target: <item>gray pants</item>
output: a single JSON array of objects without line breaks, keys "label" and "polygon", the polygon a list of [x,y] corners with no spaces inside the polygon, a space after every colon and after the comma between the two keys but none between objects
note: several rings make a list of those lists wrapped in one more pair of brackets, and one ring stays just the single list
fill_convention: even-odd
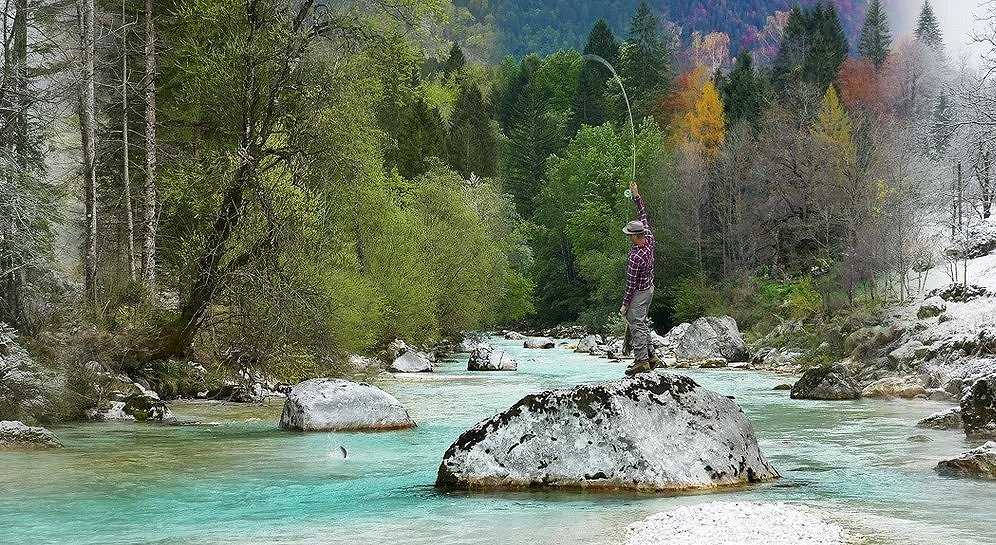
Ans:
[{"label": "gray pants", "polygon": [[631,344],[635,360],[647,360],[650,356],[650,330],[647,322],[647,318],[654,291],[653,287],[643,291],[635,291],[627,311],[626,316],[631,337]]}]

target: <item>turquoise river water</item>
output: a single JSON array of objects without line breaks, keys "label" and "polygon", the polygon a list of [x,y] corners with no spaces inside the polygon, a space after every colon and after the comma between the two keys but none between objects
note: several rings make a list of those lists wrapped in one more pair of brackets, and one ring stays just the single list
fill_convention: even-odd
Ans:
[{"label": "turquoise river water", "polygon": [[[946,405],[921,401],[802,402],[771,388],[790,379],[766,373],[719,370],[687,371],[699,384],[736,398],[753,422],[763,450],[785,478],[775,483],[722,492],[672,495],[529,492],[505,493],[440,493],[432,487],[442,454],[459,433],[531,392],[620,377],[625,366],[562,350],[523,350],[520,343],[494,341],[520,361],[516,373],[467,373],[465,356],[431,374],[378,382],[407,406],[419,427],[406,432],[289,434],[276,427],[281,406],[277,399],[262,407],[189,402],[173,405],[178,417],[211,424],[192,426],[85,424],[54,428],[67,448],[48,452],[0,452],[0,544],[390,544],[620,544],[628,524],[656,512],[707,501],[781,501],[811,505],[873,544],[996,544],[996,487],[995,483],[940,477],[932,470],[937,461],[975,446],[959,432],[918,430],[914,422]],[[344,460],[340,445],[350,453]]]}]

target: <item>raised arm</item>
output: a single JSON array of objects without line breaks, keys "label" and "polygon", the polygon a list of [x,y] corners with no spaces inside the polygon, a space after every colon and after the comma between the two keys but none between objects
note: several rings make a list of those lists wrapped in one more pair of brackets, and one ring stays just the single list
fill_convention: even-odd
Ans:
[{"label": "raised arm", "polygon": [[644,202],[639,193],[638,187],[635,181],[630,181],[630,189],[632,193],[634,202],[638,212],[638,216],[643,225],[648,228],[650,227]]}]

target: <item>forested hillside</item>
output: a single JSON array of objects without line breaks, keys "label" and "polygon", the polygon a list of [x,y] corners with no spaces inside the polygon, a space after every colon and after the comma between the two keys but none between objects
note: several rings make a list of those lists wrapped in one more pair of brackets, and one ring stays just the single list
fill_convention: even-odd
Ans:
[{"label": "forested hillside", "polygon": [[[558,50],[582,47],[592,21],[604,18],[615,33],[623,33],[640,0],[611,0],[607,1],[585,0],[572,1],[562,0],[457,0],[454,4],[467,8],[478,22],[492,22],[497,31],[502,51],[517,57],[530,53],[551,53]],[[788,12],[796,2],[803,7],[812,7],[817,0],[657,0],[649,4],[656,13],[683,30],[683,38],[689,40],[693,32],[703,33],[722,32],[729,36],[731,49],[735,55],[741,48],[753,48],[759,44],[759,36],[764,30],[770,16],[774,16],[777,11]],[[847,37],[853,41],[857,36],[868,0],[835,0]]]},{"label": "forested hillside", "polygon": [[[469,29],[449,2],[384,1],[388,11],[266,0],[128,0],[123,4],[80,0],[78,12],[64,2],[20,3],[5,21],[5,79],[0,80],[0,272],[0,320],[17,329],[40,360],[67,377],[62,386],[89,391],[88,362],[145,376],[194,360],[225,374],[255,368],[289,380],[333,372],[356,354],[378,355],[395,338],[427,344],[480,328],[571,323],[606,332],[617,324],[629,244],[619,230],[635,213],[622,190],[637,181],[657,237],[653,320],[662,327],[715,312],[734,313],[745,327],[788,317],[819,317],[883,298],[907,300],[919,274],[960,254],[937,249],[992,214],[996,150],[991,132],[991,70],[950,66],[936,15],[927,3],[912,35],[891,27],[883,4],[807,3],[773,19],[762,48],[737,55],[724,37],[731,21],[755,25],[785,3],[721,4],[739,16],[674,2],[669,18],[704,27],[679,44],[668,21],[648,3],[608,3],[600,21],[593,4],[498,4],[473,4],[476,15],[528,30],[531,19],[583,37],[569,48],[542,55],[547,46],[527,45],[522,57],[470,54],[450,36]],[[73,417],[93,399],[73,390]],[[595,53],[611,63],[620,79],[586,57]],[[633,132],[619,82],[632,105]],[[489,52],[485,38],[472,47]]]}]

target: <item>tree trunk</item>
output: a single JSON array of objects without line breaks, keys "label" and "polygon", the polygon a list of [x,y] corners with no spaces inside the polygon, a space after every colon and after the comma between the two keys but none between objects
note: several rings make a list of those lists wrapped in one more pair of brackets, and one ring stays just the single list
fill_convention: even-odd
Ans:
[{"label": "tree trunk", "polygon": [[94,61],[95,45],[94,0],[77,0],[78,20],[81,43],[80,120],[83,157],[83,179],[85,226],[84,247],[83,251],[85,300],[93,309],[97,308],[96,270],[97,262],[96,163],[95,100],[95,76]]},{"label": "tree trunk", "polygon": [[[0,136],[0,146],[11,151],[19,171],[26,172],[28,166],[27,155],[28,142],[27,112],[29,99],[27,84],[27,0],[15,0],[10,37],[4,28],[3,42],[5,46],[2,78],[10,82],[10,86],[0,90],[0,109],[13,111],[10,121],[10,130]],[[0,310],[0,319],[18,327],[24,320],[22,300],[23,270],[12,241],[19,231],[14,209],[7,209],[0,230],[0,287],[2,291],[2,306]],[[10,39],[12,36],[12,47],[7,49]],[[4,208],[12,205],[5,203]]]},{"label": "tree trunk", "polygon": [[126,20],[125,1],[122,0],[122,123],[123,169],[123,177],[124,195],[126,212],[129,276],[133,282],[137,278],[136,257],[134,243],[134,219],[132,203],[130,171],[129,129],[128,112],[128,84],[129,80],[128,69],[127,24]]},{"label": "tree trunk", "polygon": [[155,81],[156,71],[155,34],[152,6],[152,0],[146,0],[145,5],[145,146],[144,229],[144,236],[142,258],[142,283],[149,294],[154,293],[156,282],[156,235],[158,226],[156,178],[156,150],[157,146],[156,129],[156,85]]}]

